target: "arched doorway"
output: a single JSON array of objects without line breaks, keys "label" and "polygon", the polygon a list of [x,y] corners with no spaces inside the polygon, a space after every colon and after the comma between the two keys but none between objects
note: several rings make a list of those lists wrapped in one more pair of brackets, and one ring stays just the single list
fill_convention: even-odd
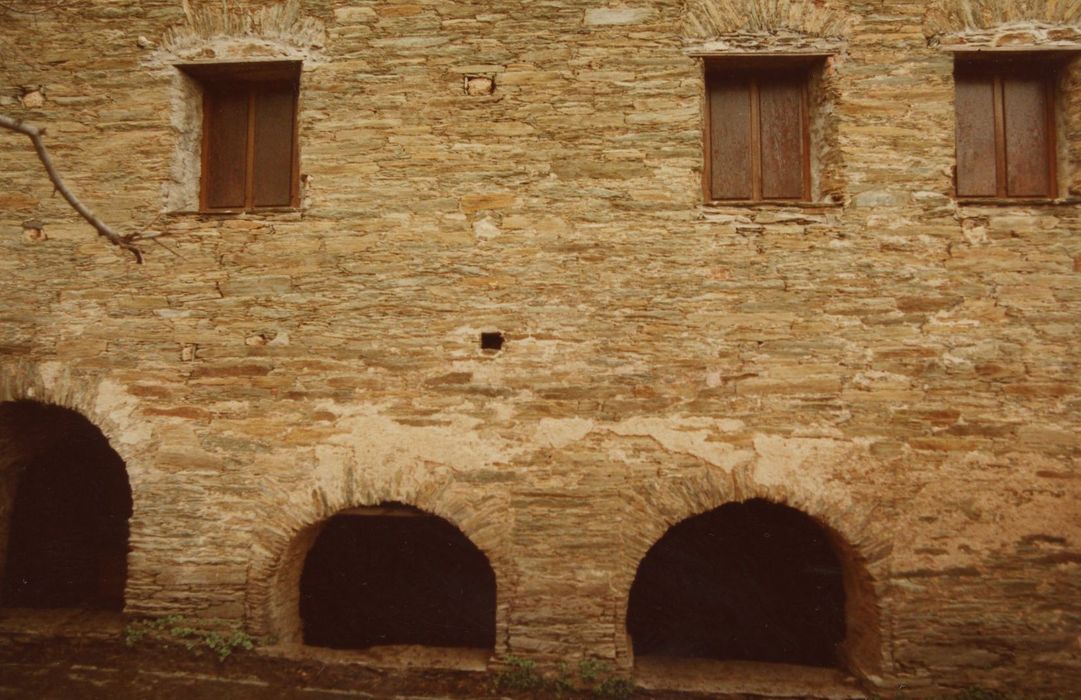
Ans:
[{"label": "arched doorway", "polygon": [[640,563],[629,597],[627,625],[635,657],[664,657],[771,662],[811,666],[840,666],[839,648],[846,635],[846,599],[844,571],[829,532],[809,516],[794,509],[760,499],[726,505],[677,523],[653,546]]},{"label": "arched doorway", "polygon": [[22,400],[0,403],[0,560],[3,566],[0,606],[27,608],[70,608],[123,610],[127,568],[129,521],[132,511],[132,496],[125,466],[99,429],[75,411],[34,401]]},{"label": "arched doorway", "polygon": [[412,645],[493,649],[495,640],[496,579],[487,558],[464,534],[446,520],[397,503],[373,508],[357,508],[335,515],[324,524],[307,555],[300,579],[300,610],[304,644],[347,650],[390,645]]}]

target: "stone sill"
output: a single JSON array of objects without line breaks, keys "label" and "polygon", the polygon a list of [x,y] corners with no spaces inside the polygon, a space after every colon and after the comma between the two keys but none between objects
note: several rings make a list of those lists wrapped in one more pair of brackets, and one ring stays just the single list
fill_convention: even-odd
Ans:
[{"label": "stone sill", "polygon": [[993,197],[983,198],[965,197],[956,199],[957,206],[974,207],[982,206],[999,207],[1017,206],[1060,207],[1067,206],[1072,207],[1081,204],[1081,198],[1074,197],[1047,199],[1049,198],[1003,198]]},{"label": "stone sill", "polygon": [[804,200],[713,200],[700,204],[703,208],[710,210],[727,208],[756,209],[794,208],[816,210],[840,209],[844,207],[844,202],[828,201],[819,202]]},{"label": "stone sill", "polygon": [[774,663],[683,658],[655,656],[638,658],[635,662],[634,679],[638,687],[653,691],[687,692],[781,698],[817,698],[829,700],[862,700],[868,697],[858,686],[856,681],[838,669]]},{"label": "stone sill", "polygon": [[987,54],[991,56],[998,55],[1020,53],[1060,53],[1064,54],[1075,53],[1081,53],[1081,43],[1068,41],[1066,42],[1055,42],[1000,45],[955,43],[940,45],[939,49],[946,53],[959,54]]},{"label": "stone sill", "polygon": [[268,207],[248,210],[246,209],[223,209],[201,210],[188,210],[167,212],[166,216],[177,217],[202,217],[254,215],[303,213],[305,210],[299,207]]},{"label": "stone sill", "polygon": [[479,648],[443,647],[412,645],[388,645],[356,650],[346,650],[295,644],[284,644],[275,646],[257,647],[254,652],[262,656],[292,660],[315,660],[325,664],[348,665],[390,669],[409,669],[413,668],[479,672],[487,671],[489,661],[493,654],[492,650]]},{"label": "stone sill", "polygon": [[686,47],[683,51],[685,55],[696,58],[749,58],[753,59],[779,57],[817,58],[824,59],[832,57],[841,51],[842,45],[832,43],[825,46],[814,46],[806,48],[800,48],[754,51],[741,46],[733,47],[721,44],[708,44]]}]

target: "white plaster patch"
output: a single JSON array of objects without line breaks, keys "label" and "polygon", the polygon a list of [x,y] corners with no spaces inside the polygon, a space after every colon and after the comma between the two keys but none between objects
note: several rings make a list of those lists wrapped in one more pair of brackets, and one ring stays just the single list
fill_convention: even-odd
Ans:
[{"label": "white plaster patch", "polygon": [[812,424],[802,426],[795,428],[792,432],[792,436],[797,437],[832,438],[840,439],[844,439],[845,435],[844,431],[837,427],[828,423],[821,422],[817,422]]},{"label": "white plaster patch", "polygon": [[199,204],[199,186],[202,133],[202,91],[196,82],[179,70],[175,70],[172,75],[171,106],[170,117],[171,125],[177,136],[173,160],[170,170],[170,179],[164,186],[166,208],[171,211],[196,210]]},{"label": "white plaster patch", "polygon": [[718,425],[716,420],[705,418],[661,418],[635,417],[606,428],[615,434],[627,436],[635,435],[648,437],[654,440],[667,450],[691,455],[730,472],[735,468],[750,461],[754,455],[751,451],[738,448],[728,443],[718,441],[714,431]]},{"label": "white plaster patch", "polygon": [[787,438],[779,436],[757,434],[753,443],[758,456],[754,469],[755,480],[764,486],[788,486],[800,484],[807,493],[825,492],[824,484],[833,466],[849,461],[856,462],[851,455],[852,444],[827,438]]},{"label": "white plaster patch", "polygon": [[498,237],[502,232],[493,219],[489,218],[483,218],[473,223],[473,230],[476,237],[482,240],[489,240]]},{"label": "white plaster patch", "polygon": [[[1069,474],[1074,466],[1068,461],[1029,452],[1004,456],[972,452],[951,456],[936,469],[935,479],[911,496],[909,506],[915,512],[936,513],[930,532],[911,528],[899,531],[895,537],[894,561],[900,569],[930,568],[939,570],[957,566],[980,566],[989,552],[1011,552],[1028,537],[1032,539],[1027,546],[1052,551],[1075,550],[1081,538],[1081,521],[1077,517],[1076,499],[1068,492],[1043,492],[1033,488],[1033,476],[1040,472]],[[943,551],[921,551],[928,537],[948,533],[950,538],[941,537]],[[1066,541],[1056,543],[1055,537]]]},{"label": "white plaster patch", "polygon": [[357,465],[361,470],[374,469],[386,472],[414,468],[418,465],[441,465],[456,470],[464,470],[510,464],[513,460],[514,452],[503,440],[482,437],[476,430],[479,420],[463,416],[444,417],[448,425],[419,426],[407,425],[378,414],[344,416],[336,425],[346,433],[330,439],[335,444],[352,447],[356,455]]},{"label": "white plaster patch", "polygon": [[325,492],[333,491],[344,488],[344,478],[355,461],[353,450],[345,447],[321,445],[315,448],[315,464],[310,473],[310,478],[315,488],[321,489]]},{"label": "white plaster patch", "polygon": [[616,7],[614,8],[600,8],[587,10],[585,14],[585,24],[594,26],[621,25],[640,23],[652,14],[652,10],[648,8]]},{"label": "white plaster patch", "polygon": [[151,441],[151,423],[141,420],[131,420],[131,416],[138,406],[138,400],[119,383],[109,379],[100,382],[94,404],[95,415],[108,418],[114,424],[123,427],[113,439],[122,444],[134,445]]},{"label": "white plaster patch", "polygon": [[[58,383],[59,378],[63,370],[62,364],[57,362],[42,362],[38,368],[38,373],[41,379],[42,384],[48,391],[54,391]],[[27,392],[29,397],[33,398],[33,392],[31,390]]]},{"label": "white plaster patch", "polygon": [[514,402],[501,402],[492,405],[492,412],[495,419],[500,422],[506,422],[512,419],[516,412],[515,404],[520,402],[524,404],[523,391],[516,395]]},{"label": "white plaster patch", "polygon": [[535,441],[544,447],[560,448],[582,439],[593,430],[595,424],[592,420],[580,418],[558,419],[544,418],[539,422],[534,435]]}]

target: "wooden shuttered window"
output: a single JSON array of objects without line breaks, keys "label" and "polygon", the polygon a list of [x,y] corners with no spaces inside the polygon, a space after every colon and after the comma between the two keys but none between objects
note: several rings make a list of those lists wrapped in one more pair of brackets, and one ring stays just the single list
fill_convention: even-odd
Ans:
[{"label": "wooden shuttered window", "polygon": [[296,206],[298,198],[298,162],[296,128],[299,64],[294,62],[267,62],[244,64],[201,64],[183,68],[203,85],[203,117],[202,170],[200,204],[202,210],[243,210]]},{"label": "wooden shuttered window", "polygon": [[234,93],[225,88],[216,87],[206,89],[204,96],[204,116],[202,208],[244,208],[247,202],[248,138],[250,118],[250,95],[245,93]]},{"label": "wooden shuttered window", "polygon": [[252,110],[254,114],[251,123],[249,141],[252,151],[250,176],[250,206],[258,207],[271,206],[288,206],[293,203],[294,176],[293,172],[296,93],[292,86],[281,86],[274,88],[263,88],[252,91]]},{"label": "wooden shuttered window", "polygon": [[990,198],[994,197],[1049,198],[1056,196],[1054,81],[1055,66],[1046,63],[1015,59],[1011,61],[958,61],[955,71],[956,191],[958,197]]},{"label": "wooden shuttered window", "polygon": [[809,66],[806,62],[776,61],[737,62],[726,60],[706,60],[706,77],[708,98],[706,114],[707,130],[706,195],[709,200],[810,200],[810,157],[808,91]]}]

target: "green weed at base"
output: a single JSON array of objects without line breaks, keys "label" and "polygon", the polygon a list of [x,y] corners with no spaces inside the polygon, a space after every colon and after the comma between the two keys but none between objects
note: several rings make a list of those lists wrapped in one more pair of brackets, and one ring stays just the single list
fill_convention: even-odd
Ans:
[{"label": "green weed at base", "polygon": [[495,686],[498,691],[527,691],[542,692],[546,695],[559,698],[573,695],[624,700],[633,694],[634,684],[630,679],[614,674],[605,662],[584,658],[577,666],[576,673],[571,673],[567,662],[560,662],[556,674],[548,676],[541,674],[533,661],[509,655],[504,660],[505,666],[496,677]]},{"label": "green weed at base", "polygon": [[1019,693],[989,689],[973,686],[971,686],[958,692],[956,695],[952,696],[952,700],[1065,700],[1064,696],[1057,695],[1053,696],[1036,696],[1027,694],[1023,692]]},{"label": "green weed at base", "polygon": [[613,698],[617,700],[622,700],[631,696],[634,690],[634,682],[627,678],[617,677],[613,677],[606,678],[593,688],[593,692],[597,697],[606,698]]},{"label": "green weed at base", "polygon": [[541,688],[545,684],[545,680],[536,669],[534,661],[508,655],[504,660],[507,666],[496,676],[496,686],[498,690],[533,690]]},{"label": "green weed at base", "polygon": [[145,639],[158,642],[177,643],[197,655],[207,650],[215,654],[219,661],[223,661],[238,649],[251,650],[255,648],[255,639],[242,630],[238,624],[220,620],[201,620],[201,626],[189,625],[180,615],[171,615],[162,617],[142,619],[129,623],[124,629],[124,641],[127,647],[133,647]]}]

